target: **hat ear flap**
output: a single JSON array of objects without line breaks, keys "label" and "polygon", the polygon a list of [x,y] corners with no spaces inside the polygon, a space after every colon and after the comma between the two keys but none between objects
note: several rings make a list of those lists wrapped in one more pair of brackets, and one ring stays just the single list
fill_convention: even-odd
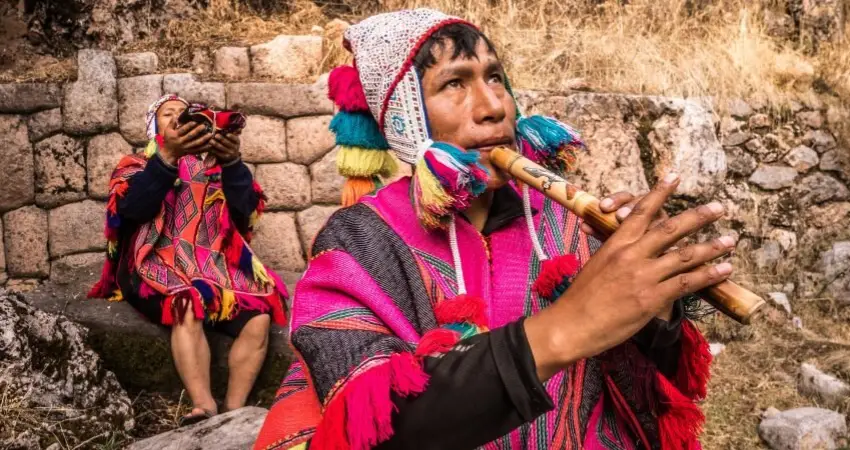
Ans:
[{"label": "hat ear flap", "polygon": [[398,170],[395,161],[388,151],[389,145],[379,128],[378,124],[371,115],[357,70],[351,66],[340,66],[332,71],[328,80],[328,96],[335,104],[339,110],[332,120],[329,127],[335,135],[335,142],[339,149],[337,160],[337,168],[339,173],[346,178],[341,200],[343,206],[349,206],[355,203],[363,196],[375,191],[381,184],[380,177],[390,177]]}]

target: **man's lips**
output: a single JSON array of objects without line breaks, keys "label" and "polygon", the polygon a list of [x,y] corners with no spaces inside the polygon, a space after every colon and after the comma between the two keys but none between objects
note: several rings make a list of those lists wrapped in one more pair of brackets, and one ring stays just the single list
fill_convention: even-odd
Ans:
[{"label": "man's lips", "polygon": [[477,146],[471,147],[471,149],[476,151],[485,153],[493,150],[498,147],[513,147],[514,143],[513,140],[508,139],[502,141],[485,143]]}]

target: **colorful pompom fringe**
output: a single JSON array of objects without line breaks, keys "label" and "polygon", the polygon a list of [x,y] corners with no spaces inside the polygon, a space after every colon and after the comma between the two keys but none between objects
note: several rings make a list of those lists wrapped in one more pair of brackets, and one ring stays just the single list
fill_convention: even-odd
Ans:
[{"label": "colorful pompom fringe", "polygon": [[578,132],[569,126],[552,118],[534,115],[536,116],[520,117],[517,122],[517,139],[521,152],[530,159],[557,173],[564,173],[574,169],[576,160],[576,153],[585,148]]}]

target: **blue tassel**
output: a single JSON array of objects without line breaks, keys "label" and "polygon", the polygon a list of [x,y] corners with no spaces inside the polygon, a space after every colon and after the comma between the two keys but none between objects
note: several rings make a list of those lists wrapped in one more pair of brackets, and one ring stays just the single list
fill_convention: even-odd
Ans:
[{"label": "blue tassel", "polygon": [[215,296],[213,289],[208,283],[202,280],[193,280],[191,284],[197,289],[206,304],[214,300]]},{"label": "blue tassel", "polygon": [[465,339],[476,335],[479,331],[475,325],[471,323],[467,322],[458,322],[444,325],[443,327],[459,333],[461,339]]},{"label": "blue tassel", "polygon": [[107,212],[107,226],[110,228],[116,229],[120,227],[121,223],[120,215],[114,215],[109,212]]},{"label": "blue tassel", "polygon": [[569,126],[552,118],[536,115],[527,117],[521,117],[517,122],[517,134],[521,149],[529,158],[553,170],[561,172],[571,169],[575,161],[575,152],[585,149],[585,145],[582,141],[578,132]]},{"label": "blue tassel", "polygon": [[351,112],[341,111],[334,116],[328,128],[335,133],[337,145],[383,150],[389,149],[389,145],[379,128],[377,123],[370,114],[361,112]]},{"label": "blue tassel", "polygon": [[248,277],[253,278],[253,265],[252,258],[253,256],[247,246],[243,246],[239,261],[239,267],[245,272]]}]

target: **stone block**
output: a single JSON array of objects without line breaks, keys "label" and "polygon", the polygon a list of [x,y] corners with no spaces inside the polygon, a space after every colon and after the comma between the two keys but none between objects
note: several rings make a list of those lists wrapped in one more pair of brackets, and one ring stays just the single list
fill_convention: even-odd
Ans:
[{"label": "stone block", "polygon": [[49,275],[48,249],[48,225],[47,212],[35,206],[27,206],[6,213],[3,217],[4,241],[6,256],[6,266],[8,275],[12,277],[45,277]]},{"label": "stone block", "polygon": [[310,177],[306,167],[290,163],[280,163],[276,164],[267,164],[259,165],[256,170],[256,177],[268,198],[266,205],[270,210],[300,210],[310,206],[311,200]]},{"label": "stone block", "polygon": [[819,153],[823,153],[836,147],[837,144],[835,138],[828,132],[824,130],[810,130],[803,136],[802,141],[804,144],[814,149]]},{"label": "stone block", "polygon": [[27,124],[29,133],[29,138],[33,143],[61,131],[62,127],[62,118],[61,109],[56,108],[36,113],[29,116]]},{"label": "stone block", "polygon": [[227,92],[228,108],[238,110],[248,114],[256,114],[276,116],[287,118],[309,115],[333,114],[333,104],[327,97],[327,91],[319,85],[296,84],[258,83],[229,83],[226,87]]},{"label": "stone block", "polygon": [[794,148],[785,156],[784,161],[789,165],[801,173],[806,173],[812,168],[818,165],[819,160],[817,152],[806,146],[799,146]]},{"label": "stone block", "polygon": [[148,75],[118,79],[119,129],[126,140],[137,145],[142,145],[148,141],[146,133],[146,116],[149,106],[161,97],[163,92],[162,88],[163,80],[163,75]]},{"label": "stone block", "polygon": [[333,213],[340,208],[337,206],[324,206],[316,205],[296,214],[296,220],[298,225],[298,229],[302,247],[309,260],[313,240]]},{"label": "stone block", "polygon": [[214,55],[214,60],[215,72],[230,79],[242,79],[250,77],[250,66],[248,49],[243,47],[224,47],[217,49]]},{"label": "stone block", "polygon": [[75,253],[88,252],[106,249],[106,242],[103,233],[103,224],[105,216],[105,203],[88,200],[61,206],[50,210],[48,215],[49,231],[49,252],[51,257],[55,258]]},{"label": "stone block", "polygon": [[0,166],[0,177],[3,181],[3,187],[0,191],[0,213],[34,202],[35,196],[33,149],[28,139],[27,125],[21,117],[12,115],[0,115],[0,147],[3,153],[3,162]]},{"label": "stone block", "polygon": [[286,137],[286,122],[279,118],[254,115],[249,115],[246,120],[246,126],[241,135],[241,149],[243,161],[254,163],[277,163],[286,161],[287,142]]},{"label": "stone block", "polygon": [[221,450],[238,450],[252,447],[268,413],[266,409],[253,406],[247,406],[218,415],[202,422],[137,441],[125,448],[129,450],[185,450],[187,442],[199,449],[210,448]]},{"label": "stone block", "polygon": [[303,271],[306,265],[296,226],[294,213],[274,212],[268,212],[262,216],[256,226],[254,238],[251,247],[256,250],[257,255],[265,264],[278,271]]},{"label": "stone block", "polygon": [[287,146],[288,161],[306,165],[311,164],[323,156],[334,146],[335,138],[328,128],[332,116],[315,116],[291,119],[286,122]]},{"label": "stone block", "polygon": [[77,57],[78,67],[78,81],[66,84],[64,91],[63,108],[63,129],[67,132],[73,134],[93,134],[112,129],[118,126],[117,77],[117,70],[111,52],[96,50],[80,50]]},{"label": "stone block", "polygon": [[850,395],[850,385],[831,375],[823,372],[811,364],[803,363],[800,368],[797,375],[797,386],[799,391],[803,394],[817,397],[832,405],[840,405],[842,401]]},{"label": "stone block", "polygon": [[311,187],[312,199],[313,203],[340,204],[342,188],[345,182],[345,178],[338,173],[336,161],[339,149],[335,148],[319,160],[310,166],[310,170],[312,181]]},{"label": "stone block", "polygon": [[758,427],[758,434],[768,445],[770,449],[782,450],[837,449],[839,441],[848,433],[844,415],[836,412],[820,408],[810,407],[803,407],[780,412],[775,411],[762,420]]},{"label": "stone block", "polygon": [[35,112],[47,109],[57,108],[61,105],[62,99],[62,89],[60,85],[49,83],[10,83],[6,84],[0,84],[0,113],[28,113]]},{"label": "stone block", "polygon": [[140,53],[135,53],[116,55],[115,58],[118,76],[123,77],[129,77],[153,74],[157,72],[158,66],[158,58],[156,54],[152,52],[142,52]]},{"label": "stone block", "polygon": [[317,74],[322,60],[322,38],[318,36],[292,36],[280,35],[269,42],[250,47],[251,63],[254,76],[274,78],[297,79]]},{"label": "stone block", "polygon": [[225,84],[218,82],[198,82],[192,74],[170,74],[163,77],[163,93],[176,93],[189,102],[193,102],[202,103],[219,108],[223,108],[226,103],[225,92]]},{"label": "stone block", "polygon": [[50,208],[80,200],[86,197],[86,176],[85,159],[82,141],[60,134],[39,142],[34,146],[36,191],[35,196],[36,203],[41,206]]},{"label": "stone block", "polygon": [[105,252],[96,252],[92,253],[83,253],[70,255],[59,258],[55,260],[51,263],[50,274],[50,282],[62,285],[82,284],[91,286],[98,281],[106,257]]},{"label": "stone block", "polygon": [[89,196],[96,199],[104,200],[108,197],[110,177],[122,157],[133,153],[133,149],[120,134],[116,133],[95,136],[88,142],[86,158],[87,170],[87,181]]},{"label": "stone block", "polygon": [[797,171],[793,168],[784,166],[760,165],[756,170],[749,178],[749,182],[758,186],[763,189],[770,190],[776,190],[791,187],[796,179],[797,175]]},{"label": "stone block", "polygon": [[846,186],[836,179],[829,175],[822,173],[815,173],[802,179],[800,183],[795,188],[795,192],[798,197],[799,204],[806,206],[831,200],[847,200],[850,196],[850,192]]}]

